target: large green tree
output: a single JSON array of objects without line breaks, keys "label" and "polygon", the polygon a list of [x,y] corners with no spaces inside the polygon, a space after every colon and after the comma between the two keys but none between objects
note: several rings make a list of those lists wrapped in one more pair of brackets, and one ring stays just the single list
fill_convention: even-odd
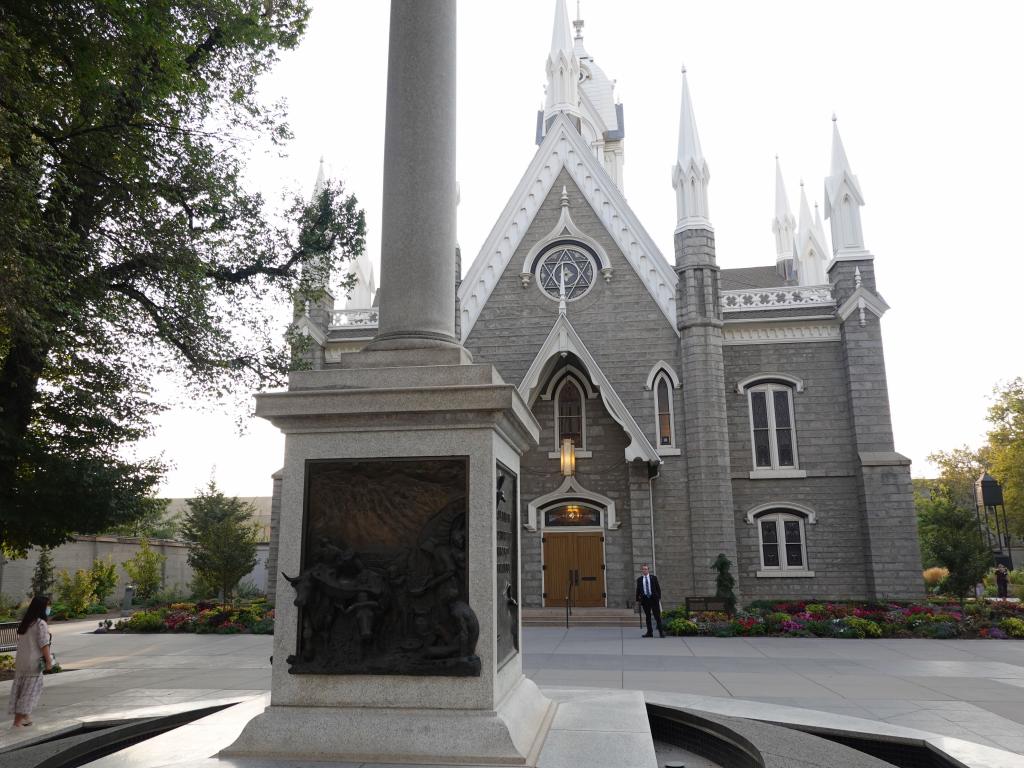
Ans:
[{"label": "large green tree", "polygon": [[277,211],[243,185],[246,151],[267,137],[278,144],[290,138],[280,105],[264,105],[256,96],[257,83],[283,50],[296,47],[310,14],[304,0],[0,0],[0,544],[10,553],[35,545],[57,545],[72,532],[95,532],[134,520],[165,468],[158,458],[136,459],[129,447],[150,431],[150,418],[161,409],[151,396],[154,375],[179,374],[194,396],[220,396],[280,384],[288,367],[288,348],[273,319],[272,297],[317,296],[320,275],[363,249],[364,220],[354,198],[329,182],[309,204],[297,199]]},{"label": "large green tree", "polygon": [[929,566],[936,565],[942,566],[950,570],[944,588],[963,602],[981,580],[993,563],[992,553],[982,539],[976,515],[973,510],[958,505],[947,488],[941,486],[928,498],[919,497],[916,502],[923,563]]},{"label": "large green tree", "polygon": [[995,389],[995,401],[989,410],[988,419],[992,426],[988,434],[988,462],[991,474],[1002,484],[1005,505],[1011,529],[1019,536],[1024,536],[1024,378],[1019,377],[1007,384]]},{"label": "large green tree", "polygon": [[187,501],[188,509],[183,518],[181,532],[190,543],[188,561],[204,583],[216,585],[221,589],[224,600],[229,599],[239,581],[251,571],[257,562],[258,524],[254,519],[255,507],[234,497],[226,497],[211,478],[206,488]]}]

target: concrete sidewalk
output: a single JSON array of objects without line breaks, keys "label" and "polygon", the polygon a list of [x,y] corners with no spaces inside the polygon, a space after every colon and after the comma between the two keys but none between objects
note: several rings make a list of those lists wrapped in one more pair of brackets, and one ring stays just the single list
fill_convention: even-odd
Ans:
[{"label": "concrete sidewalk", "polygon": [[[658,691],[766,702],[864,718],[936,733],[1024,754],[1024,643],[1015,641],[845,640],[762,638],[688,638],[642,639],[638,629],[580,628],[528,628],[524,630],[524,669],[542,688],[585,687]],[[210,700],[235,700],[267,691],[270,681],[271,637],[243,635],[91,635],[95,622],[53,624],[54,648],[63,666],[77,670],[48,678],[33,728],[17,732],[0,727],[0,747],[68,726],[81,718],[107,716]],[[0,683],[0,695],[7,696],[11,683]]]}]

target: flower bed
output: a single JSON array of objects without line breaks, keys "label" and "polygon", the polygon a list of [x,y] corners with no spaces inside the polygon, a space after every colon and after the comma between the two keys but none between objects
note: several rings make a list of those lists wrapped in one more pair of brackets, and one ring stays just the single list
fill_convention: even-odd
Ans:
[{"label": "flower bed", "polygon": [[997,601],[969,602],[963,610],[958,603],[937,600],[926,603],[804,602],[757,602],[731,616],[724,613],[702,612],[688,615],[682,607],[665,612],[664,625],[669,634],[681,636],[742,637],[767,636],[829,638],[935,638],[1024,639],[1024,608],[1020,604]]},{"label": "flower bed", "polygon": [[99,631],[124,632],[167,632],[190,633],[245,634],[274,634],[274,610],[263,601],[256,601],[250,604],[239,606],[223,606],[213,603],[173,603],[167,606],[151,608],[137,612],[129,618],[113,622],[100,622]]}]

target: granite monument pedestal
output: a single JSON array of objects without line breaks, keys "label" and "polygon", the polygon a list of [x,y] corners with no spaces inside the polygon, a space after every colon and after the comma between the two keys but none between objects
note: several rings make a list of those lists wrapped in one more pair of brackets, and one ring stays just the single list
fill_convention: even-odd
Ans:
[{"label": "granite monument pedestal", "polygon": [[446,364],[387,367],[402,355],[384,351],[353,355],[346,369],[293,372],[287,392],[260,395],[256,412],[285,432],[279,567],[287,579],[278,580],[271,704],[224,754],[359,762],[533,764],[555,708],[523,674],[519,650],[518,571],[518,479],[520,454],[538,441],[539,427],[515,388],[503,382],[491,365],[456,364],[437,351]]}]

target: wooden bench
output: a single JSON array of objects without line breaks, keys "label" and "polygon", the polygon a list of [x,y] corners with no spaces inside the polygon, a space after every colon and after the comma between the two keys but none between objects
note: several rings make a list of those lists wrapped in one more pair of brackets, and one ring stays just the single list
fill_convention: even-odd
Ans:
[{"label": "wooden bench", "polygon": [[715,597],[685,597],[685,605],[687,614],[695,612],[728,612],[726,601],[723,598]]},{"label": "wooden bench", "polygon": [[4,622],[0,624],[0,652],[13,651],[17,649],[17,630],[19,626],[19,622]]}]

